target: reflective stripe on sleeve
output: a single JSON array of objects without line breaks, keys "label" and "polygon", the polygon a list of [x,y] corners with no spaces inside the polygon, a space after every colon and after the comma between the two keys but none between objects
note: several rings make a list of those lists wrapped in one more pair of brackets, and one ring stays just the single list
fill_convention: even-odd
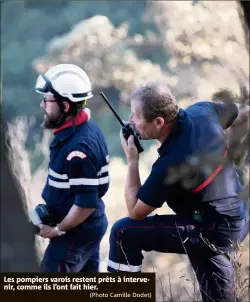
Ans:
[{"label": "reflective stripe on sleeve", "polygon": [[64,189],[69,189],[70,187],[69,182],[59,182],[49,179],[48,182],[49,185],[53,187]]},{"label": "reflective stripe on sleeve", "polygon": [[74,179],[70,179],[69,182],[70,185],[84,185],[95,186],[105,184],[109,182],[109,176],[97,179],[80,178]]},{"label": "reflective stripe on sleeve", "polygon": [[51,169],[50,167],[49,170],[49,175],[50,175],[56,178],[65,180],[69,178],[68,177],[66,174],[59,174]]},{"label": "reflective stripe on sleeve", "polygon": [[97,176],[101,176],[103,173],[108,172],[109,172],[109,165],[104,165],[106,166],[103,166],[99,172],[98,171]]}]

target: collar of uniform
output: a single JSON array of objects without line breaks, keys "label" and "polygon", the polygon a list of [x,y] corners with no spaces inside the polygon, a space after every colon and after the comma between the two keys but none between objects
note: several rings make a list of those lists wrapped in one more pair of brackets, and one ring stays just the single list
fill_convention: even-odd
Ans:
[{"label": "collar of uniform", "polygon": [[171,132],[164,142],[162,144],[157,150],[160,157],[163,153],[165,154],[166,152],[174,142],[175,140],[179,135],[181,131],[181,128],[183,124],[186,119],[186,115],[185,110],[180,108],[179,111],[179,116]]},{"label": "collar of uniform", "polygon": [[[73,118],[69,120],[68,120],[59,128],[58,128],[53,132],[55,136],[50,145],[51,148],[56,147],[58,143],[62,142],[70,137],[74,134],[74,130],[75,130],[73,126]],[[80,112],[75,118],[74,124],[77,126],[85,123],[90,119],[90,110],[87,108],[86,108]]]},{"label": "collar of uniform", "polygon": [[[75,118],[74,116],[74,125],[80,125],[86,122],[90,119],[90,110],[88,108],[84,108]],[[54,130],[53,134],[56,135],[56,134],[64,129],[69,128],[73,126],[73,117],[68,120],[60,127]]]}]

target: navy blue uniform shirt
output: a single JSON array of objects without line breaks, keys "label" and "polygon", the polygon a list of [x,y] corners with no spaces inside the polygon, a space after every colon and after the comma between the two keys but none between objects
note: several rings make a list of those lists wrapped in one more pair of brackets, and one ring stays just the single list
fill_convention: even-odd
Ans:
[{"label": "navy blue uniform shirt", "polygon": [[[235,104],[226,104],[207,102],[199,102],[184,110],[180,108],[178,120],[169,136],[158,150],[159,157],[152,167],[151,173],[138,192],[137,197],[145,203],[156,208],[161,207],[165,201],[171,209],[177,214],[187,217],[192,218],[195,211],[204,208],[209,216],[214,218],[214,215],[225,216],[237,220],[243,218],[246,214],[246,202],[238,199],[238,194],[243,190],[233,165],[230,161],[225,164],[223,168],[210,184],[197,193],[193,193],[191,189],[183,185],[183,180],[180,179],[172,183],[167,182],[168,177],[171,170],[167,168],[175,167],[178,172],[178,167],[189,160],[193,155],[202,156],[206,155],[222,159],[227,146],[226,136],[224,130],[229,127],[238,115],[238,110]],[[194,187],[205,181],[209,175],[202,170],[196,173],[198,176],[198,181]]]},{"label": "navy blue uniform shirt", "polygon": [[[107,191],[109,186],[109,173],[108,171],[109,159],[107,146],[103,135],[98,125],[92,121],[85,121],[83,115],[83,122],[78,125],[67,127],[56,132],[55,136],[50,145],[50,154],[49,171],[47,181],[43,191],[42,196],[46,203],[52,216],[56,223],[60,223],[68,213],[73,204],[82,208],[95,208],[94,213],[88,217],[85,221],[76,227],[77,229],[82,228],[90,228],[103,222],[105,214],[105,207],[102,198]],[[84,114],[84,110],[81,114]]]}]

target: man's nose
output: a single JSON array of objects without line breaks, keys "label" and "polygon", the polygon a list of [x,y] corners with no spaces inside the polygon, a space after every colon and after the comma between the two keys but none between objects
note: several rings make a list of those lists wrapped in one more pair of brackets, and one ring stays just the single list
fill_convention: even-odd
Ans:
[{"label": "man's nose", "polygon": [[45,108],[45,104],[43,100],[41,100],[40,104],[40,108]]}]

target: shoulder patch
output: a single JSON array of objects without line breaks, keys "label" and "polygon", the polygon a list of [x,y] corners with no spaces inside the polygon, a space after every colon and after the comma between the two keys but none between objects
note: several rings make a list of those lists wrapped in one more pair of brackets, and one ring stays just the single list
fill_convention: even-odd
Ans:
[{"label": "shoulder patch", "polygon": [[66,159],[69,161],[73,158],[76,157],[78,157],[82,159],[86,157],[87,157],[87,155],[81,151],[77,150],[73,150],[75,151],[72,151],[68,154]]}]

